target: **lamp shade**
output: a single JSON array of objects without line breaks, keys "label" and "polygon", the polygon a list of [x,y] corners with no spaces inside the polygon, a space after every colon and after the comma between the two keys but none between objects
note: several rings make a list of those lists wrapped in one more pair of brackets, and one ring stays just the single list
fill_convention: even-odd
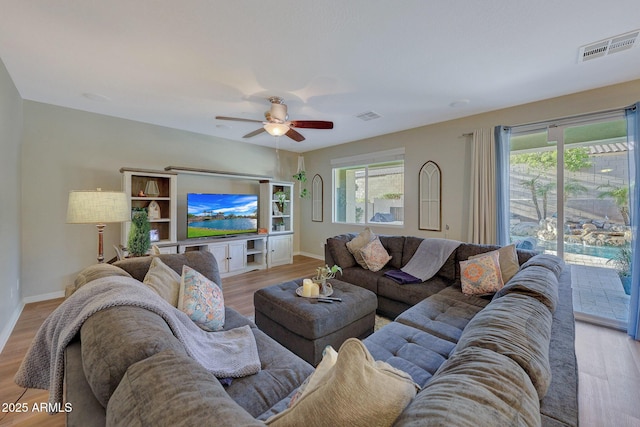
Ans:
[{"label": "lamp shade", "polygon": [[270,135],[275,136],[280,136],[286,134],[290,129],[288,125],[281,123],[266,123],[263,127]]},{"label": "lamp shade", "polygon": [[71,191],[69,197],[67,215],[67,223],[89,223],[93,224],[106,223],[121,222],[130,220],[130,212],[128,206],[126,194],[124,192],[108,191],[101,191],[101,189],[86,191]]}]

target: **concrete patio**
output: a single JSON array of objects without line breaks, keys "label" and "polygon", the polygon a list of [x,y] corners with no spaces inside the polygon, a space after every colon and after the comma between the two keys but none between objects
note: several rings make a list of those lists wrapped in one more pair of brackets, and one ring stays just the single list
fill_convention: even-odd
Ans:
[{"label": "concrete patio", "polygon": [[567,262],[571,265],[574,313],[577,319],[600,324],[618,329],[625,330],[627,326],[630,298],[625,293],[616,271],[601,258],[571,254],[567,254]]}]

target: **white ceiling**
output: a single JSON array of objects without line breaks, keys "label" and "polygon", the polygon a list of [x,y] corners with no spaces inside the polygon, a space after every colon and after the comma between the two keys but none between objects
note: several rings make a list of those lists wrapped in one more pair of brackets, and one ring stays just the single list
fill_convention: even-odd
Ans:
[{"label": "white ceiling", "polygon": [[[22,98],[261,145],[274,146],[274,138],[265,133],[250,139],[241,138],[260,124],[214,120],[215,115],[260,119],[269,107],[267,96],[282,96],[288,105],[291,120],[331,120],[336,124],[333,130],[301,129],[306,141],[299,143],[282,137],[279,148],[300,152],[640,78],[640,47],[583,63],[577,61],[580,46],[640,28],[638,0],[564,0],[486,0],[482,1],[374,0],[271,0],[218,1],[214,0],[0,0],[0,55]],[[383,116],[377,120],[362,121],[355,116],[371,110]],[[451,105],[465,99],[461,106]]]}]

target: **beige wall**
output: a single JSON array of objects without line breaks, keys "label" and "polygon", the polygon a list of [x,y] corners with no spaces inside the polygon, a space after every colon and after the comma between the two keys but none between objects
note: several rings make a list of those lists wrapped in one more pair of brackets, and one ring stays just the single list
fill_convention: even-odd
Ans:
[{"label": "beige wall", "polygon": [[[626,106],[640,100],[640,79],[627,83],[500,110],[368,139],[305,153],[305,163],[309,180],[317,173],[321,175],[324,181],[324,222],[311,222],[311,200],[302,202],[300,223],[303,230],[300,249],[303,253],[322,255],[321,243],[328,237],[345,232],[358,232],[363,226],[332,224],[331,216],[332,179],[330,161],[334,158],[358,155],[400,147],[405,147],[405,227],[390,227],[374,226],[373,230],[381,234],[398,234],[431,237],[445,237],[466,241],[468,225],[468,207],[470,155],[470,138],[462,135],[480,128],[491,128],[497,125],[513,125],[527,123]],[[442,214],[443,231],[435,232],[418,230],[418,171],[427,160],[435,161],[442,170],[442,193],[443,197]],[[450,227],[447,234],[444,229],[445,223]]]},{"label": "beige wall", "polygon": [[[297,166],[297,155],[281,151],[281,170],[274,174],[276,166],[274,151],[267,148],[151,125],[33,102],[25,100],[22,145],[21,173],[13,166],[3,173],[22,180],[21,228],[22,232],[22,265],[20,277],[23,297],[36,299],[61,292],[80,270],[95,261],[97,233],[92,225],[65,225],[67,197],[69,190],[99,188],[120,189],[120,166],[161,169],[168,165],[196,167],[274,176],[289,181]],[[331,224],[331,159],[400,147],[406,150],[405,205],[405,227],[374,227],[378,233],[444,237],[446,233],[417,230],[418,169],[429,159],[441,165],[443,180],[443,223],[451,227],[446,237],[465,240],[468,220],[469,140],[461,135],[482,127],[492,127],[498,124],[511,125],[624,106],[640,100],[640,80],[628,83],[497,111],[305,153],[305,162],[309,177],[308,190],[314,173],[319,173],[324,178],[324,223],[311,222],[311,199],[298,202],[294,250],[317,256],[322,255],[321,245],[327,237],[343,232],[358,231],[359,227]],[[217,178],[179,175],[179,192],[206,191],[215,186],[215,191],[244,191],[253,184]],[[112,224],[107,227],[105,239],[106,257],[112,257],[111,246],[119,241],[119,225]],[[19,136],[14,138],[10,148],[19,146]],[[16,227],[20,220],[16,217],[11,226]],[[17,255],[8,262],[19,262]],[[2,119],[12,116],[3,112]],[[0,84],[7,85],[0,75]],[[185,204],[182,196],[178,204]],[[10,105],[19,105],[19,99]],[[184,233],[183,224],[178,231]]]},{"label": "beige wall", "polygon": [[0,350],[2,349],[20,312],[20,292],[19,288],[20,272],[20,155],[21,136],[23,115],[22,110],[22,100],[3,64],[0,60],[0,215]]},{"label": "beige wall", "polygon": [[[24,101],[24,127],[22,149],[22,295],[28,300],[51,296],[63,290],[84,267],[96,262],[97,231],[94,225],[65,224],[69,190],[81,189],[121,189],[121,175],[119,171],[122,166],[161,170],[168,166],[182,166],[272,176],[281,179],[292,176],[297,166],[297,154],[280,150],[280,171],[276,173],[276,157],[273,149],[121,119],[28,101]],[[184,175],[178,176],[179,210],[184,209],[185,193],[190,191],[233,192],[250,191],[255,188],[255,183],[208,176]],[[120,224],[108,224],[105,233],[105,259],[115,256],[113,245],[119,242]],[[178,225],[178,237],[185,237],[185,220]],[[294,249],[300,248],[297,235]]]}]

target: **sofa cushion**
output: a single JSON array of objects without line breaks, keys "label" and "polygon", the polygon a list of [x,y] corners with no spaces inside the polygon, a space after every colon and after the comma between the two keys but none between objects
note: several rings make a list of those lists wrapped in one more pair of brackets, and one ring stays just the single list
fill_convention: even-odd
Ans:
[{"label": "sofa cushion", "polygon": [[516,293],[529,296],[538,300],[546,306],[552,313],[555,311],[558,301],[558,281],[554,273],[544,267],[536,265],[529,265],[521,269],[508,284],[494,295],[494,299],[498,299],[510,293]]},{"label": "sofa cushion", "polygon": [[204,425],[214,420],[224,420],[224,425],[245,426],[258,426],[263,424],[256,420],[229,397],[220,383],[214,376],[194,360],[184,354],[170,350],[165,350],[130,366],[115,391],[107,407],[107,425],[128,427],[135,426],[155,426],[164,425],[197,426]]},{"label": "sofa cushion", "polygon": [[363,231],[351,240],[346,242],[346,246],[349,251],[352,255],[358,264],[363,268],[367,269],[369,268],[366,263],[360,251],[372,241],[377,237],[368,226]]},{"label": "sofa cushion", "polygon": [[399,322],[424,331],[437,337],[444,339],[453,343],[457,343],[464,329],[473,317],[489,304],[489,299],[464,295],[458,287],[450,286],[418,303],[399,315],[395,320]]},{"label": "sofa cushion", "polygon": [[[163,254],[156,256],[161,260],[178,274],[181,275],[183,265],[187,265],[199,272],[209,279],[221,285],[219,273],[218,264],[213,254],[207,251],[189,251],[181,254]],[[131,276],[140,281],[143,281],[152,261],[156,257],[145,256],[141,257],[129,258],[115,262],[113,265],[119,267],[128,272]]]},{"label": "sofa cushion", "polygon": [[65,299],[70,296],[81,287],[94,280],[105,277],[115,276],[132,277],[129,273],[122,269],[113,265],[104,263],[95,264],[85,268],[77,275],[72,285],[68,285],[65,289]]},{"label": "sofa cushion", "polygon": [[346,245],[355,236],[352,234],[346,234],[328,238],[326,243],[328,250],[336,265],[339,265],[344,271],[344,269],[358,265],[354,257],[350,252]]},{"label": "sofa cushion", "polygon": [[381,270],[392,258],[377,237],[360,249],[359,254],[369,270],[376,272]]},{"label": "sofa cushion", "polygon": [[267,420],[267,425],[278,426],[324,426],[328,425],[343,426],[391,426],[398,416],[415,396],[416,387],[407,374],[390,366],[386,363],[374,360],[360,340],[352,338],[344,342],[340,348],[336,363],[312,389],[303,394],[292,407]]},{"label": "sofa cushion", "polygon": [[143,280],[143,283],[147,285],[173,306],[178,307],[178,299],[180,288],[181,278],[179,274],[169,267],[158,257],[153,257],[148,271]]},{"label": "sofa cushion", "polygon": [[88,382],[98,401],[105,407],[114,391],[120,382],[128,367],[134,363],[167,349],[186,354],[183,346],[173,335],[167,323],[158,315],[150,311],[138,307],[128,306],[119,306],[105,309],[94,314],[86,320],[81,328],[82,356],[83,368]]},{"label": "sofa cushion", "polygon": [[342,275],[338,277],[342,281],[353,284],[371,291],[378,294],[378,281],[388,269],[383,269],[377,272],[366,270],[358,266],[343,269]]},{"label": "sofa cushion", "polygon": [[374,358],[385,362],[396,368],[408,373],[416,384],[423,387],[455,348],[455,343],[440,338],[418,329],[397,322],[393,322],[386,325],[363,341]]},{"label": "sofa cushion", "polygon": [[392,236],[378,235],[380,241],[391,257],[390,261],[387,265],[388,267],[393,268],[399,269],[403,266],[402,262],[404,249],[405,237],[403,236]]},{"label": "sofa cushion", "polygon": [[494,300],[471,320],[463,332],[457,345],[458,351],[470,347],[479,347],[488,349],[509,357],[520,365],[529,376],[537,392],[540,400],[544,397],[551,379],[549,356],[549,349],[552,315],[545,305],[538,300],[522,294],[511,293]]},{"label": "sofa cushion", "polygon": [[407,427],[444,426],[541,426],[540,411],[537,393],[526,373],[513,361],[507,357],[484,348],[469,348],[456,352],[443,365],[426,387],[419,393],[397,420],[396,424]]},{"label": "sofa cushion", "polygon": [[385,276],[379,278],[377,284],[379,296],[397,301],[400,301],[412,306],[446,288],[450,283],[441,277],[436,276],[424,282],[413,284],[400,284]]},{"label": "sofa cushion", "polygon": [[291,394],[314,370],[312,366],[257,328],[253,328],[252,331],[255,338],[261,365],[261,370],[256,374],[240,378],[233,379],[232,384],[225,388],[229,396],[254,417],[258,416]]},{"label": "sofa cushion", "polygon": [[531,266],[538,266],[543,267],[553,272],[558,280],[565,266],[565,262],[560,258],[556,256],[548,254],[540,254],[531,258],[524,263],[521,268],[527,268]]},{"label": "sofa cushion", "polygon": [[462,292],[467,295],[486,295],[494,293],[501,289],[504,285],[501,273],[499,261],[499,253],[495,250],[484,255],[472,258],[466,261],[460,261],[460,272]]}]

